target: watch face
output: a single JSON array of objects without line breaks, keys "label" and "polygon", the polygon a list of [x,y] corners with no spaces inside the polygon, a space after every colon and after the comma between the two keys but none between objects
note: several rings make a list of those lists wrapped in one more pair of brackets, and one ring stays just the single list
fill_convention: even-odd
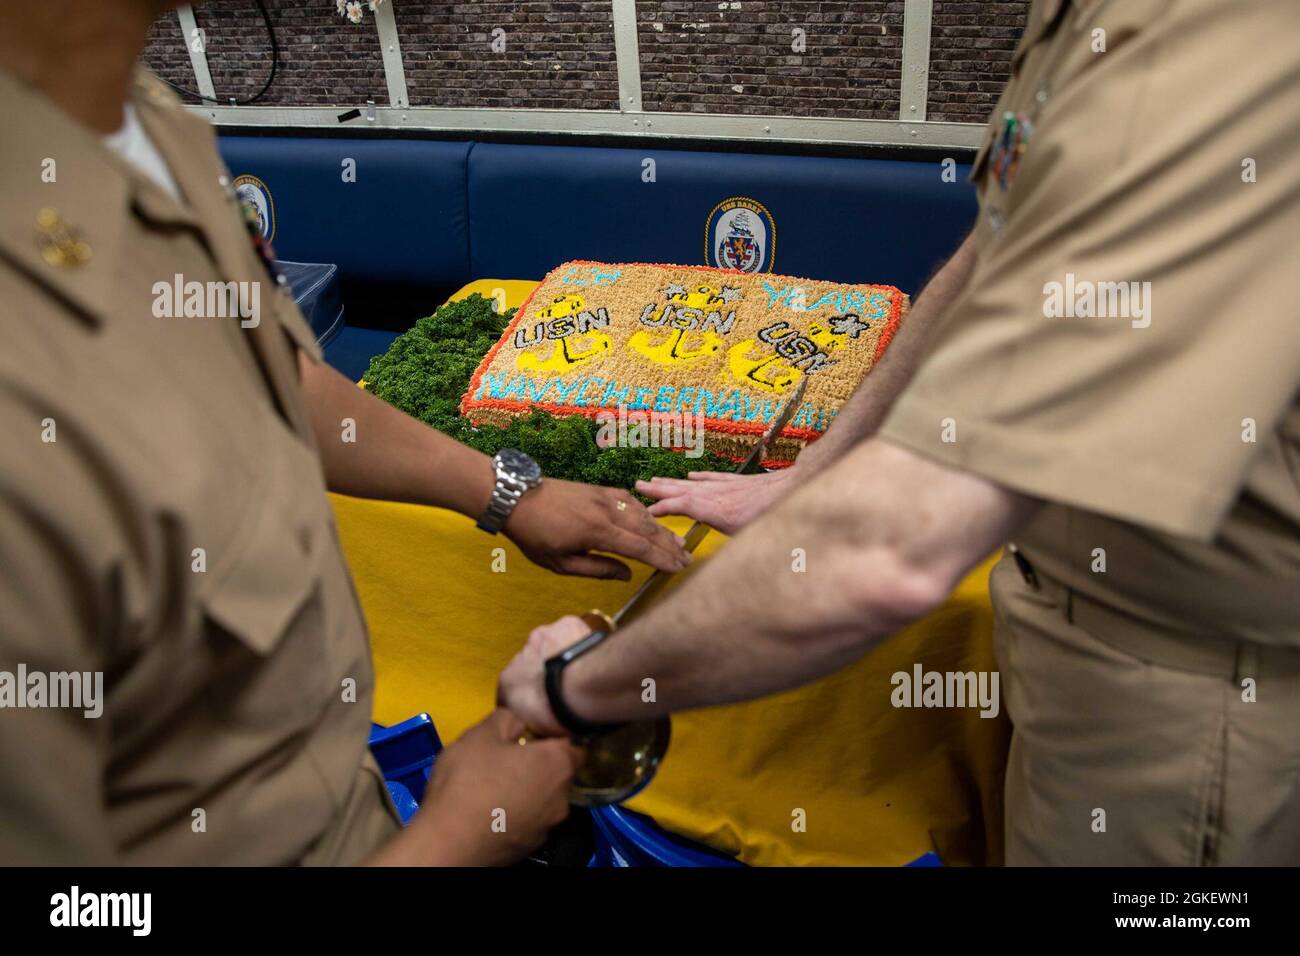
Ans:
[{"label": "watch face", "polygon": [[534,460],[524,453],[515,449],[503,449],[498,454],[497,459],[502,469],[516,478],[526,483],[534,483],[542,478],[540,468]]}]

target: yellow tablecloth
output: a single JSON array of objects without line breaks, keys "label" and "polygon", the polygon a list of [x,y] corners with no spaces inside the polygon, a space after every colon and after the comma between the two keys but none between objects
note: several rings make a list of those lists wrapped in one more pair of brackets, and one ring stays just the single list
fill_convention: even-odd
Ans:
[{"label": "yellow tablecloth", "polygon": [[[949,864],[1001,862],[1002,776],[1010,730],[1004,716],[984,720],[975,709],[904,709],[891,706],[892,676],[897,671],[994,671],[986,565],[973,572],[940,610],[890,640],[856,664],[813,684],[768,699],[675,715],[671,749],[654,782],[630,804],[672,831],[700,840],[752,864],[904,864],[933,849]],[[376,720],[387,725],[427,710],[448,742],[486,714],[493,704],[496,676],[534,627],[568,613],[619,608],[649,571],[639,566],[632,582],[598,582],[555,576],[530,564],[505,538],[483,534],[460,515],[416,506],[332,496],[341,537],[371,630],[377,679]],[[508,305],[517,305],[533,284],[483,279],[456,295],[505,289]],[[698,548],[696,566],[727,539],[715,531]],[[493,571],[497,548],[504,549],[505,571]],[[678,519],[667,522],[680,534],[689,522]]]}]

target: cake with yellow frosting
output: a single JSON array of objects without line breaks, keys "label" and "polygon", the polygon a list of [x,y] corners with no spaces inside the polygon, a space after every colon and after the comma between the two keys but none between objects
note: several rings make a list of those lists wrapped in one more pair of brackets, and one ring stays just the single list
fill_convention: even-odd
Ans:
[{"label": "cake with yellow frosting", "polygon": [[526,301],[475,372],[459,408],[474,423],[508,424],[508,418],[541,409],[556,415],[584,415],[599,420],[662,425],[667,436],[702,430],[704,449],[739,461],[745,456],[805,377],[808,381],[799,408],[768,450],[765,467],[789,465],[803,446],[819,437],[884,351],[908,308],[908,297],[892,286],[838,283],[700,267],[572,261],[553,270]]}]

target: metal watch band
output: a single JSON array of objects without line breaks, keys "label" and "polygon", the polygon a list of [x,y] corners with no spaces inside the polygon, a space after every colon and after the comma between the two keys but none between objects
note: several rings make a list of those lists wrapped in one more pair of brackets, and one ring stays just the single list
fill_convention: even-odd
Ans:
[{"label": "metal watch band", "polygon": [[[493,459],[494,483],[489,502],[483,514],[477,521],[477,527],[494,535],[500,531],[523,496],[541,483],[540,471],[532,459],[515,449],[502,449]],[[534,478],[530,479],[524,474],[516,474],[514,468],[526,464],[534,474]]]},{"label": "metal watch band", "polygon": [[489,503],[482,517],[478,520],[477,525],[480,529],[495,534],[499,532],[522,496],[528,489],[498,472]]},{"label": "metal watch band", "polygon": [[544,682],[549,705],[558,722],[578,740],[587,739],[616,730],[624,725],[620,723],[601,723],[585,720],[571,710],[564,699],[561,685],[563,672],[568,665],[604,641],[609,635],[609,631],[598,630],[591,633],[575,644],[546,661],[544,667]]}]

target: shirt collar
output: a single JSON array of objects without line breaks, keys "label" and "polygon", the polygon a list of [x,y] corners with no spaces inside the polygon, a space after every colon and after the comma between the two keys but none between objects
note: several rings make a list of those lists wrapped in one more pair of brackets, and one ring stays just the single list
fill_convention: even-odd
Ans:
[{"label": "shirt collar", "polygon": [[1035,0],[1028,14],[1021,41],[1013,55],[1013,67],[1017,67],[1031,49],[1052,29],[1064,7],[1071,5],[1072,0]]},{"label": "shirt collar", "polygon": [[132,194],[131,184],[97,134],[72,118],[40,92],[0,70],[0,99],[7,103],[4,137],[0,150],[0,254],[71,305],[94,324],[110,314],[115,303],[117,263]]},{"label": "shirt collar", "polygon": [[107,146],[102,136],[72,118],[42,93],[0,70],[0,99],[13,105],[7,116],[4,142],[0,150],[6,176],[0,179],[0,254],[65,300],[94,325],[104,321],[115,308],[119,257],[123,254],[127,223],[133,213],[156,224],[191,228],[203,236],[202,216],[220,214],[221,192],[213,186],[221,172],[178,161],[196,139],[213,135],[207,123],[191,114],[147,69],[139,68],[133,82],[130,101],[139,122],[165,160],[188,205],[183,205]]}]

